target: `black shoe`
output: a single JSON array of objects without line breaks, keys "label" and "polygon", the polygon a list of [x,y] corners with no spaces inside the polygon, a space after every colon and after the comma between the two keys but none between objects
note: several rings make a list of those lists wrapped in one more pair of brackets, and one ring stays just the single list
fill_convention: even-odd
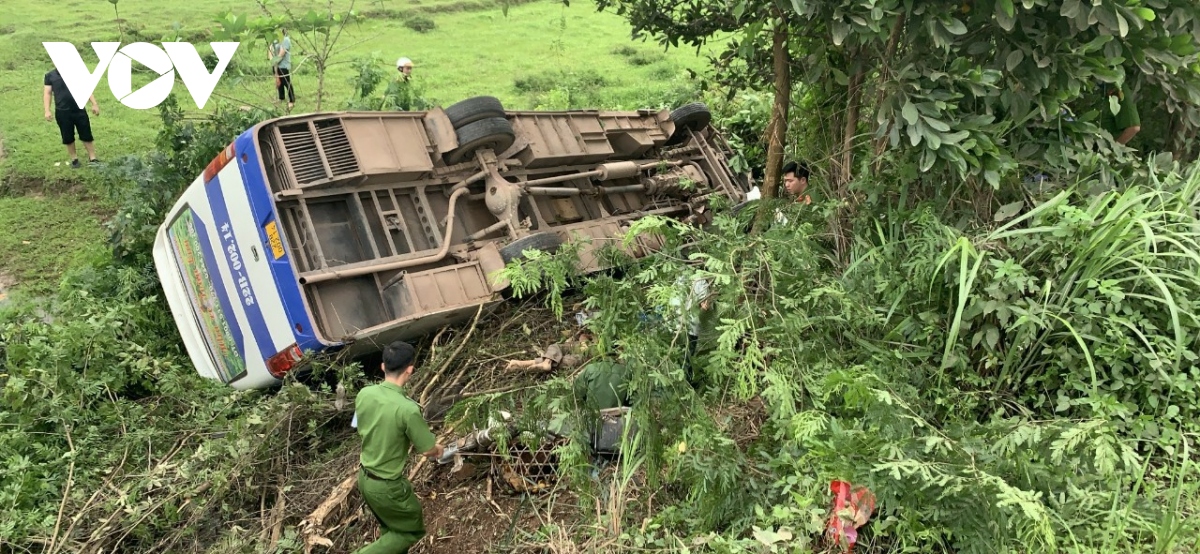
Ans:
[{"label": "black shoe", "polygon": [[77,158],[72,160],[70,164],[72,168],[77,169],[81,167],[82,165],[80,161]]},{"label": "black shoe", "polygon": [[95,167],[100,165],[101,162],[97,159],[94,158],[89,160],[89,166]]}]

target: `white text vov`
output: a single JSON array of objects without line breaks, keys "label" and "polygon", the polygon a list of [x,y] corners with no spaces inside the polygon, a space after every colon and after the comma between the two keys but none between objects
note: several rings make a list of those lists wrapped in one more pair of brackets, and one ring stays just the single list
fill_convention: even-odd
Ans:
[{"label": "white text vov", "polygon": [[[109,87],[114,96],[125,106],[136,109],[148,109],[156,107],[171,94],[177,72],[199,109],[203,108],[240,44],[236,42],[215,42],[210,44],[219,62],[210,73],[194,46],[185,42],[163,42],[160,47],[146,42],[131,43],[122,47],[119,42],[93,42],[91,45],[99,61],[93,70],[89,70],[75,46],[67,42],[42,42],[78,106],[84,106],[107,69]],[[132,90],[132,61],[137,61],[159,75],[157,79],[136,91]]]}]

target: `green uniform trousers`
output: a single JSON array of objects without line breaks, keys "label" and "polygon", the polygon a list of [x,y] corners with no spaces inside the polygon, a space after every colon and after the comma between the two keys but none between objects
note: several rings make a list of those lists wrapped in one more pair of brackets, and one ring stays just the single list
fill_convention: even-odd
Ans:
[{"label": "green uniform trousers", "polygon": [[358,487],[370,509],[379,521],[381,528],[380,537],[375,542],[357,550],[354,554],[404,554],[425,535],[422,508],[408,479],[403,477],[389,481],[375,479],[366,475],[361,469],[358,478]]}]

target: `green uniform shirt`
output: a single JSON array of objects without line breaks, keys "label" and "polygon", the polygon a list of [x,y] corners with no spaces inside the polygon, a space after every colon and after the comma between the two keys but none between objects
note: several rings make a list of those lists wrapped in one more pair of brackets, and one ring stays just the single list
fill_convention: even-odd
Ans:
[{"label": "green uniform shirt", "polygon": [[437,442],[423,417],[417,404],[406,396],[402,388],[392,383],[385,382],[363,388],[356,397],[357,430],[363,441],[360,462],[367,471],[381,479],[390,480],[403,476],[403,470],[409,455],[410,444],[419,454],[433,449]]},{"label": "green uniform shirt", "polygon": [[579,401],[590,409],[601,410],[627,405],[627,369],[625,365],[609,361],[597,361],[588,364],[574,382],[574,392]]},{"label": "green uniform shirt", "polygon": [[[1127,128],[1140,125],[1140,115],[1137,109],[1136,100],[1133,94],[1127,93],[1120,89],[1112,89],[1104,86],[1104,102],[1101,108],[1101,123],[1115,138],[1120,136]],[[1108,98],[1114,94],[1118,100],[1119,110],[1118,114],[1113,115]]]}]

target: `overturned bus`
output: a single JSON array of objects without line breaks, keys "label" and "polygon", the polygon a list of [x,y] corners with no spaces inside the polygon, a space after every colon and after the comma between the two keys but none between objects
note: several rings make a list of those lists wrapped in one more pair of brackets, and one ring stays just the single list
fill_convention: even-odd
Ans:
[{"label": "overturned bus", "polygon": [[[496,98],[480,97],[424,112],[318,113],[262,121],[236,138],[183,193],[158,231],[154,248],[155,265],[172,312],[197,372],[240,389],[271,386],[296,367],[305,352],[349,348],[351,356],[369,353],[392,341],[415,338],[439,327],[471,317],[481,305],[499,301],[507,283],[496,280],[496,272],[527,249],[554,250],[565,242],[579,241],[582,271],[603,269],[595,249],[615,243],[634,220],[652,214],[703,223],[708,200],[717,194],[739,203],[749,185],[727,167],[728,148],[709,124],[711,116],[703,104],[689,104],[672,111],[506,111]],[[660,246],[642,237],[627,252],[640,257]]]}]

